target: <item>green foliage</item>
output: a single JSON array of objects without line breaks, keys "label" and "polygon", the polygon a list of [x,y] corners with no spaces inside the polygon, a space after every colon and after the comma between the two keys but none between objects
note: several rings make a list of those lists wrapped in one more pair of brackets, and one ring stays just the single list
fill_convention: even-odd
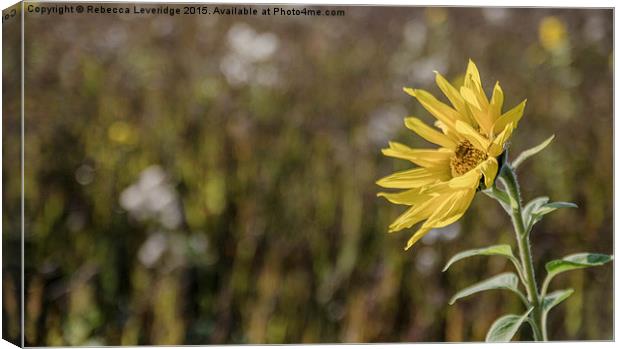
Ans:
[{"label": "green foliage", "polygon": [[514,315],[512,314],[503,316],[499,318],[493,323],[488,332],[486,338],[486,342],[509,342],[514,336],[518,330],[525,321],[533,308],[531,308],[522,315]]},{"label": "green foliage", "polygon": [[[507,165],[500,173],[499,179],[505,188],[505,192],[495,186],[484,192],[489,196],[496,199],[508,213],[513,223],[521,257],[522,266],[515,260],[509,245],[498,245],[480,249],[465,251],[454,256],[445,266],[444,271],[453,263],[462,259],[477,255],[503,255],[509,258],[515,265],[528,294],[527,300],[518,289],[519,278],[511,273],[501,274],[469,287],[459,292],[450,300],[450,304],[463,297],[482,291],[492,289],[509,289],[518,294],[529,310],[523,316],[507,315],[496,320],[487,333],[486,341],[510,341],[531,311],[532,315],[528,320],[532,326],[535,340],[547,340],[546,320],[549,310],[567,298],[573,293],[572,289],[558,291],[545,296],[550,282],[555,275],[565,271],[604,264],[612,260],[612,256],[601,254],[581,253],[568,256],[560,260],[552,261],[546,264],[548,275],[543,284],[541,294],[538,293],[531,253],[529,234],[533,225],[546,215],[560,208],[577,208],[576,204],[565,202],[556,202],[548,203],[549,198],[545,196],[536,198],[522,208],[521,197],[517,177],[513,168]],[[516,165],[544,148],[553,139],[551,138],[543,144],[526,153]]]},{"label": "green foliage", "polygon": [[603,265],[613,260],[613,256],[604,254],[592,253],[579,253],[564,257],[559,260],[555,260],[548,262],[545,266],[548,273],[547,279],[548,277],[550,279],[563,272],[590,267]]},{"label": "green foliage", "polygon": [[543,218],[543,216],[561,208],[575,208],[579,207],[576,204],[568,202],[558,202],[546,203],[549,199],[546,197],[541,197],[534,200],[528,204],[529,208],[528,209],[527,205],[523,212],[524,220],[525,220],[528,231],[538,222]]},{"label": "green foliage", "polygon": [[532,212],[536,210],[549,201],[549,198],[545,196],[541,196],[536,198],[532,200],[524,206],[522,213],[523,219],[526,225],[526,226],[530,227],[534,224],[531,222]]},{"label": "green foliage", "polygon": [[522,152],[512,163],[512,167],[515,169],[522,163],[526,160],[535,155],[546,148],[551,142],[554,139],[555,135],[552,135],[544,141],[538,145]]},{"label": "green foliage", "polygon": [[574,289],[565,289],[561,290],[555,291],[545,296],[543,300],[543,306],[542,304],[543,312],[545,313],[549,312],[551,309],[565,300],[574,293]]},{"label": "green foliage", "polygon": [[467,250],[459,253],[455,255],[447,262],[442,271],[444,272],[454,263],[463,259],[475,256],[494,256],[492,255],[504,256],[508,258],[514,262],[516,261],[511,249],[510,245],[504,244],[500,245],[496,245],[483,248]]},{"label": "green foliage", "polygon": [[568,202],[553,202],[551,203],[545,204],[540,207],[532,212],[533,217],[534,216],[542,216],[552,212],[560,208],[575,208],[579,207],[576,204]]},{"label": "green foliage", "polygon": [[452,306],[457,300],[479,292],[497,289],[502,289],[509,290],[517,294],[523,301],[525,298],[518,288],[518,284],[519,280],[516,274],[508,272],[500,274],[480,282],[464,289],[454,295],[448,303]]},{"label": "green foliage", "polygon": [[503,191],[499,189],[498,189],[495,185],[490,188],[482,191],[484,194],[498,201],[506,213],[510,214],[511,212],[511,200],[509,196]]}]

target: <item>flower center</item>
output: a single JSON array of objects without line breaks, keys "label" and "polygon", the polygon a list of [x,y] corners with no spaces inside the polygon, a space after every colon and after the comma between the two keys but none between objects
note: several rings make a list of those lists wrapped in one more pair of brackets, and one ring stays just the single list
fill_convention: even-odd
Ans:
[{"label": "flower center", "polygon": [[451,157],[450,162],[451,173],[453,177],[461,176],[474,168],[488,157],[486,153],[477,149],[468,141],[464,140],[458,144],[455,151],[455,155]]}]

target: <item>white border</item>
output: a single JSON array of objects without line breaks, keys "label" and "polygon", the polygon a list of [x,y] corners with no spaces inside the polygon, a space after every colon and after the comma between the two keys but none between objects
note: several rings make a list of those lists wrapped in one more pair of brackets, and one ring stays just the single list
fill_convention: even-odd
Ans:
[{"label": "white border", "polygon": [[[595,0],[584,1],[576,0],[529,0],[511,1],[503,0],[489,1],[428,0],[424,1],[414,0],[410,1],[398,0],[383,1],[373,0],[358,1],[350,0],[310,0],[306,1],[292,0],[247,1],[239,0],[215,1],[152,0],[139,2],[158,3],[181,3],[188,2],[211,3],[300,4],[352,5],[439,6],[467,6],[474,7],[481,6],[504,7],[584,7],[615,8],[615,1]],[[358,345],[346,344],[304,345],[303,348],[351,348],[355,347],[374,348],[387,347],[396,349],[401,348],[449,348],[462,347],[474,348],[472,346],[485,345],[481,343],[436,343],[430,344],[424,343],[416,344],[364,344]],[[502,348],[519,348],[531,346],[550,348],[560,348],[564,349],[579,348],[585,345],[606,348],[614,348],[618,346],[612,342],[565,342],[535,343],[524,343],[486,344],[485,347]],[[615,87],[615,82],[619,72],[614,70],[614,184],[617,178],[620,157],[619,146],[615,139],[617,124],[615,120],[615,103],[619,100],[620,94]],[[617,280],[619,279],[619,271],[614,262],[614,293],[616,302],[614,302],[614,338],[619,338],[620,327],[615,317],[619,309]],[[619,222],[615,218],[619,216],[620,210],[617,204],[620,193],[618,186],[614,185],[614,232],[618,231]],[[227,346],[195,346],[209,348],[273,348],[273,346],[265,345],[247,346],[229,345]],[[618,46],[618,21],[614,10],[614,48]],[[11,6],[18,1],[12,0],[0,0],[1,9]],[[0,349],[16,347],[4,340],[0,340]],[[619,239],[614,237],[614,251],[618,251]],[[614,54],[614,69],[618,64],[618,55]],[[185,348],[188,346],[169,346],[165,348]],[[63,2],[97,2],[95,1],[79,1],[69,0]],[[105,2],[127,2],[129,1],[108,0]],[[0,315],[0,330],[2,327],[2,319]],[[0,212],[3,205],[0,199]],[[0,29],[0,48],[2,38]],[[0,300],[2,295],[2,290],[0,286]],[[0,186],[0,196],[3,191]],[[0,53],[0,67],[2,57]],[[0,111],[2,106],[0,97]],[[0,219],[0,232],[2,223]],[[149,346],[146,348],[159,348]],[[0,163],[2,157],[0,152]],[[0,93],[2,88],[0,83]],[[0,133],[2,128],[0,123]]]}]

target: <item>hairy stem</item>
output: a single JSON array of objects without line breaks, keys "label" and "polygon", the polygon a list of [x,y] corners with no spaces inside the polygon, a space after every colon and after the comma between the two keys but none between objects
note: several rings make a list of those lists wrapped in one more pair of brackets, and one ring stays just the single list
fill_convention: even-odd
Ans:
[{"label": "hairy stem", "polygon": [[542,305],[540,297],[538,293],[533,264],[530,244],[529,239],[529,232],[526,230],[522,214],[522,202],[516,175],[510,164],[504,164],[500,176],[505,186],[510,199],[510,203],[511,209],[510,214],[515,231],[525,280],[525,285],[529,301],[534,309],[531,313],[530,318],[534,334],[534,339],[538,341],[546,340],[545,329],[542,323]]}]

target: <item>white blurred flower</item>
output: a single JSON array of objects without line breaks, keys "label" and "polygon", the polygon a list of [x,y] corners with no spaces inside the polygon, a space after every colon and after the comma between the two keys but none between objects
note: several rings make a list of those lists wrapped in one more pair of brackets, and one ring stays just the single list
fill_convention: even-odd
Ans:
[{"label": "white blurred flower", "polygon": [[141,263],[147,267],[152,267],[160,258],[168,247],[168,240],[165,234],[161,232],[156,232],[158,233],[151,234],[145,242],[141,246],[138,252],[138,258]]},{"label": "white blurred flower", "polygon": [[270,58],[277,49],[279,44],[279,41],[276,35],[272,33],[267,33],[259,34],[251,27],[244,23],[237,23],[229,31],[227,37],[232,50],[249,61],[261,61]]},{"label": "white blurred flower", "polygon": [[161,225],[169,229],[175,229],[181,224],[181,214],[177,194],[168,179],[165,172],[157,165],[146,168],[141,174],[137,182],[126,188],[120,195],[120,204],[126,210],[135,218],[141,221],[152,219],[158,220]]},{"label": "white blurred flower", "polygon": [[421,241],[426,244],[433,244],[439,239],[445,241],[449,241],[457,238],[460,233],[460,226],[461,228],[459,221],[449,225],[445,227],[432,229],[429,233],[422,238]]},{"label": "white blurred flower", "polygon": [[439,233],[438,229],[431,229],[421,240],[423,244],[431,245],[435,243],[437,241]]},{"label": "white blurred flower", "polygon": [[251,65],[244,61],[238,56],[233,54],[229,54],[224,56],[220,64],[220,68],[222,72],[226,77],[229,83],[233,85],[239,85],[245,83],[250,79],[251,71],[253,68]]},{"label": "white blurred flower", "polygon": [[423,274],[427,274],[434,269],[437,264],[438,260],[438,256],[434,249],[430,247],[425,247],[420,249],[419,253],[417,255],[415,264],[418,271]]},{"label": "white blurred flower", "polygon": [[439,236],[442,240],[446,241],[450,241],[456,239],[460,234],[461,227],[460,222],[459,223],[458,221],[454,223],[442,228],[437,229],[439,232]]},{"label": "white blurred flower", "polygon": [[496,25],[506,24],[504,23],[509,19],[510,13],[507,8],[483,8],[482,10],[483,16],[487,22]]},{"label": "white blurred flower", "polygon": [[244,23],[237,23],[228,31],[227,36],[230,52],[223,57],[220,63],[220,69],[225,76],[228,82],[232,85],[238,85],[253,82],[263,85],[274,85],[277,81],[278,76],[277,71],[273,65],[267,68],[259,66],[264,62],[268,61],[272,57],[279,47],[279,38],[274,34],[269,32],[263,33],[258,33],[250,26]]}]

